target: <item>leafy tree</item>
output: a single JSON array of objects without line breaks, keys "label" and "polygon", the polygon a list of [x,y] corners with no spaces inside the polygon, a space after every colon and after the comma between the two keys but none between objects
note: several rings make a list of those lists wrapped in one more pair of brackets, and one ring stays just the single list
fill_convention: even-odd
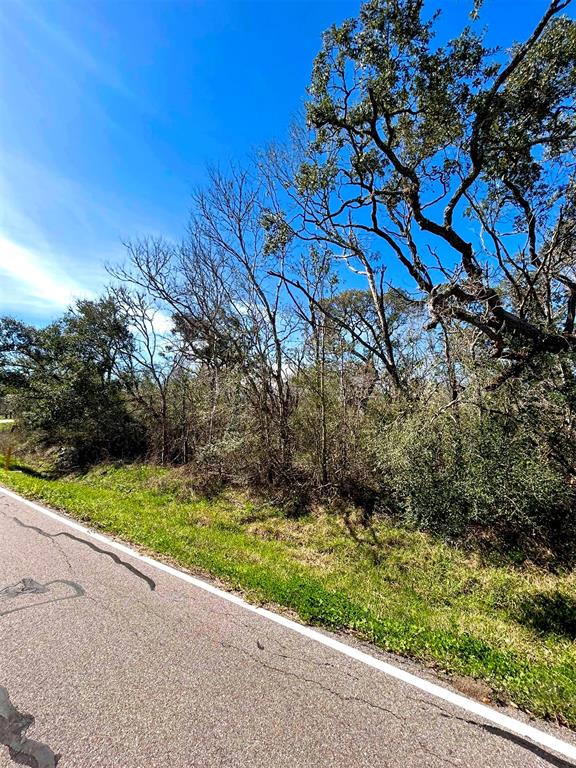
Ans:
[{"label": "leafy tree", "polygon": [[107,296],[97,302],[81,301],[61,319],[44,328],[38,329],[10,318],[0,320],[0,375],[4,381],[11,382],[18,395],[16,407],[20,420],[41,445],[58,447],[65,450],[62,461],[73,466],[80,466],[106,456],[132,456],[141,447],[142,431],[128,411],[126,400],[119,382],[114,376],[115,362],[120,350],[129,342],[130,332],[120,318],[116,304]]},{"label": "leafy tree", "polygon": [[307,141],[300,137],[300,161],[292,173],[286,165],[276,174],[287,193],[289,213],[270,216],[267,223],[272,240],[298,236],[323,242],[341,260],[366,277],[378,311],[382,291],[376,290],[391,263],[402,265],[405,277],[395,277],[396,285],[409,286],[427,301],[431,329],[454,320],[476,330],[502,364],[497,383],[528,368],[541,354],[572,354],[576,349],[574,326],[576,295],[574,249],[576,181],[574,176],[576,56],[576,22],[561,13],[572,0],[552,0],[528,39],[505,52],[488,49],[476,25],[482,3],[475,2],[472,22],[455,38],[444,43],[435,37],[438,13],[429,15],[424,0],[371,0],[363,5],[358,17],[328,30],[314,66],[306,117],[311,134]]}]

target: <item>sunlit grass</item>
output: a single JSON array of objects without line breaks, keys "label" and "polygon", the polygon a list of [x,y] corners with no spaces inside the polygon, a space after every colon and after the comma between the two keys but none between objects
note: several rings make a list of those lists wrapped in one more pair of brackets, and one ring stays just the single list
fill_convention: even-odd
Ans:
[{"label": "sunlit grass", "polygon": [[486,680],[497,700],[510,701],[532,712],[576,726],[576,650],[569,613],[576,604],[576,577],[574,573],[554,574],[535,567],[514,568],[508,565],[486,565],[478,555],[462,552],[417,531],[407,531],[380,520],[368,529],[353,514],[346,523],[342,516],[322,511],[297,519],[289,519],[272,506],[255,502],[240,493],[209,500],[195,497],[183,473],[144,465],[122,467],[101,466],[85,475],[54,480],[21,472],[0,470],[0,482],[28,496],[38,498],[100,528],[169,557],[186,567],[213,575],[234,589],[242,589],[250,600],[276,604],[296,612],[304,622],[353,631],[389,651],[413,656],[448,672]]}]

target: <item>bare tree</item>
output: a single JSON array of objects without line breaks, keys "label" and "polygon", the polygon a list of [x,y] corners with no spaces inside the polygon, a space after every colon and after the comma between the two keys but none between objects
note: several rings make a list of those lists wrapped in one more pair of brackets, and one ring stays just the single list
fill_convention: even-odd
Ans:
[{"label": "bare tree", "polygon": [[183,350],[174,337],[168,335],[164,326],[168,318],[162,317],[144,293],[137,291],[131,291],[124,287],[111,288],[111,294],[124,317],[127,326],[132,333],[129,345],[125,346],[117,360],[116,373],[131,397],[152,420],[154,426],[150,432],[154,435],[156,425],[160,436],[159,459],[161,464],[165,464],[169,459],[169,416],[168,411],[169,391],[172,380],[179,368],[183,358]]}]

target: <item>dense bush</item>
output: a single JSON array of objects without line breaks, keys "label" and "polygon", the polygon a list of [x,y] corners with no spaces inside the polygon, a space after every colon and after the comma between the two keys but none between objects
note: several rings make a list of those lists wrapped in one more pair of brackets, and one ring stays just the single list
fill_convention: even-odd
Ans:
[{"label": "dense bush", "polygon": [[27,430],[33,445],[49,448],[58,447],[58,468],[63,470],[83,468],[98,461],[114,458],[131,459],[141,455],[145,447],[145,429],[128,411],[126,400],[118,386],[112,384],[103,386],[89,377],[76,377],[73,381],[67,382],[59,387],[50,387],[42,392],[36,392],[33,401],[24,401],[19,412],[22,427]]},{"label": "dense bush", "polygon": [[558,467],[549,458],[547,446],[536,440],[533,432],[514,419],[461,409],[457,419],[449,409],[441,410],[428,407],[414,407],[405,416],[373,431],[371,437],[377,460],[377,469],[383,487],[382,504],[409,523],[453,537],[481,528],[492,529],[505,537],[518,535],[556,546],[576,522],[576,493]]}]

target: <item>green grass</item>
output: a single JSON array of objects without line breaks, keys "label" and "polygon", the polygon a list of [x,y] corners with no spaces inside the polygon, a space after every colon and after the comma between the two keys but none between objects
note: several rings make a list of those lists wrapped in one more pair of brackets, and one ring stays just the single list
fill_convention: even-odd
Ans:
[{"label": "green grass", "polygon": [[511,702],[530,712],[576,727],[576,646],[574,638],[576,575],[572,573],[553,574],[534,567],[517,568],[481,562],[480,557],[455,550],[427,535],[378,522],[370,531],[353,518],[346,524],[341,516],[319,512],[296,520],[286,518],[278,510],[237,495],[210,500],[193,498],[180,472],[142,465],[119,468],[99,467],[84,476],[56,479],[0,469],[0,482],[26,496],[39,499],[101,529],[169,557],[185,567],[213,575],[232,588],[243,590],[249,600],[275,604],[294,611],[304,622],[351,631],[389,651],[414,657],[449,673],[481,679],[491,687],[495,700]]},{"label": "green grass", "polygon": [[14,420],[12,419],[0,419],[0,432],[5,431],[10,431],[12,427],[14,424]]}]

